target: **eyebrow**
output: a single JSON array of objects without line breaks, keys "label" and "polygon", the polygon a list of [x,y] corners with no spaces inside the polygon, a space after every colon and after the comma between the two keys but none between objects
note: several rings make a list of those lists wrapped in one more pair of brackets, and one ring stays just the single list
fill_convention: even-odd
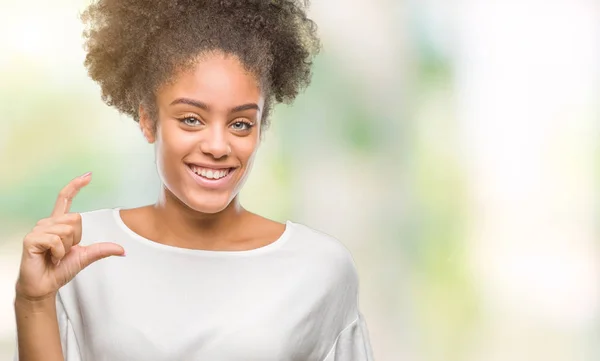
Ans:
[{"label": "eyebrow", "polygon": [[[205,103],[197,100],[186,98],[178,98],[171,102],[170,105],[183,104],[187,104],[202,109],[206,111],[210,111],[210,107]],[[234,113],[252,109],[257,109],[255,110],[260,111],[260,107],[255,103],[248,103],[242,105],[236,106],[230,109],[230,113]]]}]

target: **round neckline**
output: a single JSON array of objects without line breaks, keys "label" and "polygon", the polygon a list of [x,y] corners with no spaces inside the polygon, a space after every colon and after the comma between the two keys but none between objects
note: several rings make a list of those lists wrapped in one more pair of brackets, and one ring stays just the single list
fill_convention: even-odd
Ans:
[{"label": "round neckline", "polygon": [[266,252],[280,247],[289,239],[293,229],[294,223],[286,219],[284,232],[274,241],[266,245],[260,247],[247,250],[233,251],[221,250],[207,250],[186,248],[163,244],[146,238],[135,232],[126,225],[121,217],[120,213],[121,207],[112,208],[114,219],[119,228],[135,240],[143,244],[166,251],[195,255],[199,255],[223,257],[231,257],[246,256],[265,253]]}]

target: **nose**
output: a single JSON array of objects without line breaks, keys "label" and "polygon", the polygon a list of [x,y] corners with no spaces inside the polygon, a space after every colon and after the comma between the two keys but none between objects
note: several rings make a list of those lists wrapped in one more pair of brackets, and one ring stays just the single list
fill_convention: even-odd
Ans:
[{"label": "nose", "polygon": [[228,141],[225,131],[219,127],[209,127],[204,133],[205,136],[200,143],[200,149],[203,153],[211,156],[216,159],[220,159],[227,156],[231,153],[231,148]]}]

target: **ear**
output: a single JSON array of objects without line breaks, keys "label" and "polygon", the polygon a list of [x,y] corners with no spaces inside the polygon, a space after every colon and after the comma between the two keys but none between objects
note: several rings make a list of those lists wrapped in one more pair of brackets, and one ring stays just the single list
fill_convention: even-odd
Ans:
[{"label": "ear", "polygon": [[140,104],[138,112],[139,112],[139,122],[140,128],[143,134],[147,141],[151,144],[155,142],[155,134],[153,125],[153,121],[150,117],[144,106]]}]

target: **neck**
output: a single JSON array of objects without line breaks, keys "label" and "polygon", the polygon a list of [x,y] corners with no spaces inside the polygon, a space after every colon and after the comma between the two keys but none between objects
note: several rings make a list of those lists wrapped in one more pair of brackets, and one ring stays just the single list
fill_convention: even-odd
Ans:
[{"label": "neck", "polygon": [[163,188],[161,196],[157,202],[152,206],[153,219],[161,222],[153,222],[157,236],[166,243],[188,248],[207,249],[217,249],[230,242],[238,232],[239,226],[248,215],[247,211],[241,206],[237,195],[222,211],[212,214],[199,212],[189,207],[183,203],[168,190]]}]

